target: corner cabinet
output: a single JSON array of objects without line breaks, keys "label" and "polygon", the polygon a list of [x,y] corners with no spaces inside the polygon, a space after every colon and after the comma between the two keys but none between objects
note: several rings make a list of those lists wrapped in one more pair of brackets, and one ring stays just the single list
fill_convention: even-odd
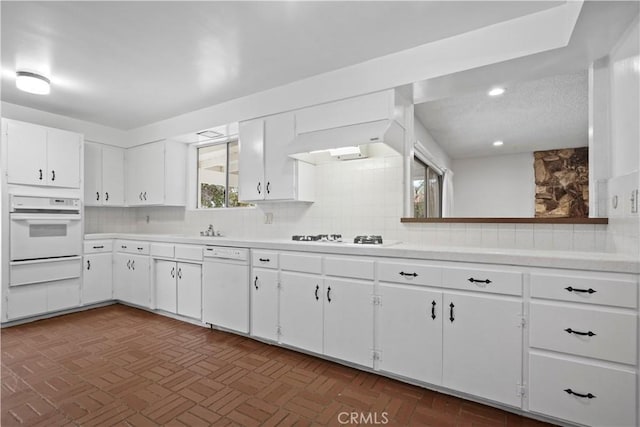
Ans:
[{"label": "corner cabinet", "polygon": [[172,141],[160,141],[139,146],[128,149],[125,156],[126,198],[127,205],[134,206],[160,205],[173,206],[184,206],[186,202],[185,196],[186,192],[186,176],[187,148],[185,144]]},{"label": "corner cabinet", "polygon": [[7,179],[8,183],[15,184],[70,188],[80,188],[80,161],[82,138],[80,134],[12,120],[3,120],[3,133],[7,140]]},{"label": "corner cabinet", "polygon": [[84,201],[86,206],[124,206],[124,156],[125,150],[121,148],[95,143],[86,142],[84,153],[84,173],[85,177],[84,188]]},{"label": "corner cabinet", "polygon": [[239,199],[243,201],[284,200],[313,202],[314,197],[314,166],[310,164],[296,160],[287,156],[285,148],[294,138],[294,118],[293,113],[284,113],[272,116],[241,122],[239,126],[239,168],[241,172],[239,178]]}]

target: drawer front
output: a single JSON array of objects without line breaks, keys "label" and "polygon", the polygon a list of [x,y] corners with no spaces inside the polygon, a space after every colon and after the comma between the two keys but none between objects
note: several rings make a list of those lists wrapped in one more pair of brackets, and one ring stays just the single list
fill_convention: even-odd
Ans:
[{"label": "drawer front", "polygon": [[175,245],[175,259],[181,259],[197,261],[203,261],[203,246],[187,245]]},{"label": "drawer front", "polygon": [[102,241],[96,240],[92,241],[84,241],[84,253],[87,254],[92,253],[111,252],[113,249],[113,240],[104,240]]},{"label": "drawer front", "polygon": [[322,271],[322,257],[318,255],[307,255],[288,253],[279,253],[279,259],[280,269],[290,271],[320,274]]},{"label": "drawer front", "polygon": [[[530,411],[555,417],[577,423],[596,426],[636,426],[636,374],[630,371],[608,368],[546,356],[531,354],[530,359],[530,375],[529,407]],[[592,398],[579,396],[589,396],[589,392]]]},{"label": "drawer front", "polygon": [[47,282],[64,279],[79,278],[81,274],[82,266],[82,261],[80,257],[75,257],[72,259],[46,260],[14,262],[10,264],[10,286],[17,286]]},{"label": "drawer front", "polygon": [[175,250],[175,245],[171,244],[155,243],[150,244],[150,255],[153,257],[170,258],[174,258]]},{"label": "drawer front", "polygon": [[271,268],[278,268],[278,253],[273,251],[252,250],[252,264],[254,267]]},{"label": "drawer front", "polygon": [[76,307],[80,305],[80,279],[74,279],[63,280],[49,283],[47,287],[47,311],[50,312]]},{"label": "drawer front", "polygon": [[443,287],[465,290],[485,292],[512,295],[522,295],[522,273],[516,272],[476,268],[443,268],[442,281]]},{"label": "drawer front", "polygon": [[401,283],[408,284],[434,286],[441,286],[442,280],[442,268],[431,265],[407,261],[408,262],[401,262],[383,261],[378,263],[378,281]]},{"label": "drawer front", "polygon": [[579,308],[541,303],[530,303],[530,346],[628,364],[636,364],[637,322],[637,314],[613,312],[601,309]]},{"label": "drawer front", "polygon": [[372,260],[351,258],[347,257],[325,257],[325,275],[343,277],[373,280],[374,276],[374,263]]},{"label": "drawer front", "polygon": [[593,304],[598,304],[633,308],[637,307],[637,295],[638,285],[635,281],[601,277],[555,274],[557,275],[531,273],[531,296],[537,298],[544,298]]},{"label": "drawer front", "polygon": [[124,240],[120,240],[116,242],[115,251],[120,252],[138,254],[145,255],[149,255],[150,251],[150,244],[147,242],[130,241]]}]

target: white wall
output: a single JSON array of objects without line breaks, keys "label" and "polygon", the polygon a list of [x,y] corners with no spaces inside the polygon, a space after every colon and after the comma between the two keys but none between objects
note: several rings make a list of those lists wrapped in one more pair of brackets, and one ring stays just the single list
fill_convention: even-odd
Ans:
[{"label": "white wall", "polygon": [[535,213],[535,186],[533,153],[516,154],[488,157],[461,159],[452,160],[454,198],[454,217],[533,217]]},{"label": "white wall", "polygon": [[414,132],[415,139],[421,143],[431,154],[436,162],[436,166],[453,170],[451,160],[450,158],[438,141],[436,141],[420,121],[418,117],[414,116]]}]

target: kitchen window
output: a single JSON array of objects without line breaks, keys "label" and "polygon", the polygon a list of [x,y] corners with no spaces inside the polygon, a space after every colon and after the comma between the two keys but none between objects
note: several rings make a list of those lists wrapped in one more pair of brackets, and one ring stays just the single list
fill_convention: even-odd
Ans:
[{"label": "kitchen window", "polygon": [[416,157],[414,157],[412,171],[412,182],[414,217],[419,218],[438,218],[442,217],[442,191],[443,177],[434,169]]},{"label": "kitchen window", "polygon": [[238,162],[239,152],[237,139],[232,141],[197,147],[198,166],[197,193],[197,207],[201,209],[214,208],[251,206],[250,204],[242,203],[238,201],[238,181],[239,173]]}]

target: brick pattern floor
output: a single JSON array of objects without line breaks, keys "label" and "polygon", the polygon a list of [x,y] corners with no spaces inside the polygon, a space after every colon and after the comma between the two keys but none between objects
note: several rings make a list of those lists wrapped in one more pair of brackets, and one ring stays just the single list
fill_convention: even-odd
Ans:
[{"label": "brick pattern floor", "polygon": [[387,425],[410,426],[540,426],[545,424],[485,406],[431,391],[235,335],[196,326],[122,305],[105,307],[3,329],[1,333],[1,425],[58,426],[118,425],[123,426],[185,426],[230,425],[241,426],[340,425],[339,414],[343,412],[371,413],[370,422],[389,420]]}]

